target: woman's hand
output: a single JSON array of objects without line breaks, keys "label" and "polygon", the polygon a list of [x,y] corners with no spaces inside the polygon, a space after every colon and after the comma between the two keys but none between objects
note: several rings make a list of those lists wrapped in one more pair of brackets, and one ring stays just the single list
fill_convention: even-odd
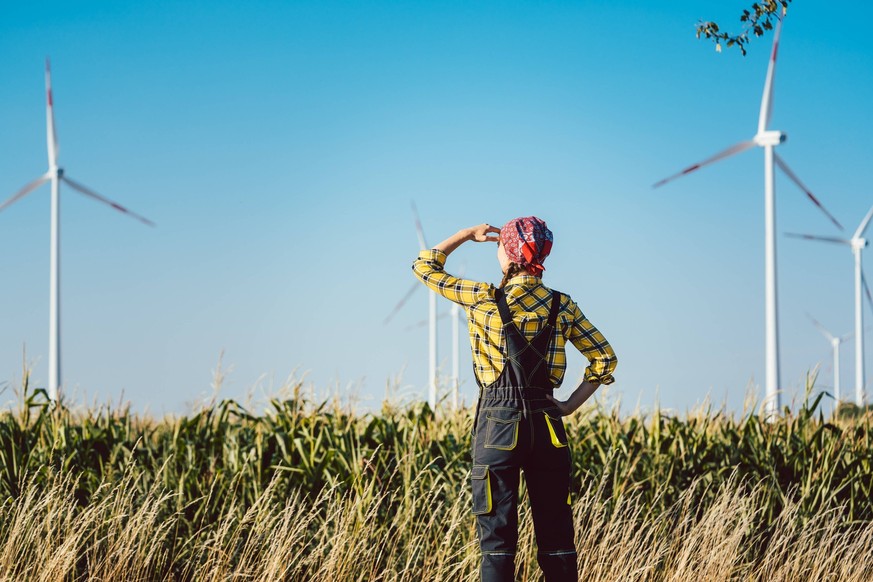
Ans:
[{"label": "woman's hand", "polygon": [[468,228],[470,239],[476,242],[499,242],[499,236],[489,236],[489,233],[493,233],[500,234],[500,229],[487,223]]},{"label": "woman's hand", "polygon": [[593,384],[587,381],[583,381],[573,392],[566,401],[558,401],[550,395],[546,395],[546,398],[552,402],[559,410],[562,416],[566,416],[574,412],[586,402],[589,398],[597,389],[600,384]]},{"label": "woman's hand", "polygon": [[550,395],[546,395],[546,398],[552,402],[558,409],[562,417],[563,416],[567,416],[573,413],[576,409],[567,401],[561,401],[557,400]]},{"label": "woman's hand", "polygon": [[485,242],[498,242],[499,236],[489,236],[489,233],[499,233],[500,229],[485,223],[480,225],[463,229],[437,245],[433,248],[443,251],[447,256],[451,253],[466,241]]}]

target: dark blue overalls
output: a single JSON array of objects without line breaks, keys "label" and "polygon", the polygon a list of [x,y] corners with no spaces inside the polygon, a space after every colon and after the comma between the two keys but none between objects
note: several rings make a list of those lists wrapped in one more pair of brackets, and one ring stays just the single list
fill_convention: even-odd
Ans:
[{"label": "dark blue overalls", "polygon": [[547,359],[560,305],[560,294],[554,291],[547,323],[529,343],[513,323],[504,292],[498,288],[495,298],[503,324],[507,361],[499,377],[488,386],[481,386],[474,427],[472,480],[473,512],[477,519],[477,529],[482,554],[481,579],[486,582],[513,581],[518,537],[518,506],[519,470],[523,468],[531,506],[538,550],[537,559],[547,582],[577,581],[577,561],[569,494],[571,469],[569,448],[559,409],[545,397],[553,392]]}]

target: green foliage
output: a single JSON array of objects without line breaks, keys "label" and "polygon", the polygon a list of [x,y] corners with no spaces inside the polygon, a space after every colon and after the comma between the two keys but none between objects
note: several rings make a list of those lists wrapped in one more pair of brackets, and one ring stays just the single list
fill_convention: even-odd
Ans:
[{"label": "green foliage", "polygon": [[[771,423],[753,413],[736,422],[718,413],[683,419],[657,414],[648,423],[638,418],[620,419],[617,414],[593,416],[589,422],[575,425],[571,439],[575,443],[574,456],[577,483],[607,478],[609,495],[616,497],[635,491],[642,493],[654,509],[665,510],[699,477],[717,486],[736,474],[744,484],[765,484],[767,522],[773,522],[789,499],[799,504],[802,515],[810,516],[836,505],[848,505],[851,520],[873,520],[873,434],[870,429],[870,414],[836,423],[815,416],[822,394],[792,415],[787,409],[783,417]],[[703,506],[708,503],[712,490],[701,499]]]},{"label": "green foliage", "polygon": [[729,48],[736,46],[744,57],[747,53],[746,47],[752,35],[759,37],[763,36],[765,32],[773,29],[774,20],[778,19],[786,13],[791,0],[765,0],[753,3],[750,9],[744,9],[739,21],[744,25],[741,34],[733,34],[722,31],[717,23],[710,21],[700,21],[696,27],[697,39],[702,36],[715,42],[716,51],[721,52],[723,44]]}]

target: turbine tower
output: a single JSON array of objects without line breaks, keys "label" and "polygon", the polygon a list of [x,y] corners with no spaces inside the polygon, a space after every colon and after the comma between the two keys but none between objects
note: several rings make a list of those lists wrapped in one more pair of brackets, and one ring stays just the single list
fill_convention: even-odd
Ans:
[{"label": "turbine tower", "polygon": [[862,251],[869,244],[864,235],[873,217],[873,208],[872,206],[850,239],[804,234],[787,233],[787,236],[809,240],[847,245],[851,248],[854,259],[854,272],[855,278],[854,287],[855,327],[856,346],[855,353],[855,398],[857,406],[865,406],[865,372],[864,349],[863,320],[862,287],[873,309],[873,298],[862,269]]},{"label": "turbine tower", "polygon": [[[438,377],[437,366],[437,313],[436,292],[429,292],[428,315],[428,402],[432,410],[435,410],[437,398]],[[414,201],[412,207],[413,216],[420,248],[422,250],[428,250],[423,229]],[[417,280],[382,323],[387,324],[421,285]]]},{"label": "turbine tower", "polygon": [[[450,314],[452,322],[452,405],[454,410],[457,410],[459,406],[459,396],[460,376],[459,372],[460,364],[460,325],[463,318],[461,313],[464,313],[459,304],[452,302]],[[462,265],[459,272],[459,278],[463,278],[465,273],[466,267]]]},{"label": "turbine tower", "polygon": [[45,75],[48,166],[47,172],[29,183],[2,204],[0,204],[0,211],[28,195],[47,181],[51,181],[51,223],[50,246],[49,366],[49,376],[48,391],[50,400],[56,403],[62,385],[61,364],[60,307],[60,181],[79,193],[110,206],[150,226],[155,226],[151,221],[100,195],[81,184],[70,179],[58,165],[58,143],[54,120],[50,62],[46,58]]},{"label": "turbine tower", "polygon": [[[436,407],[438,382],[437,371],[437,312],[436,293],[432,291],[428,294],[428,318],[429,322],[428,345],[428,384],[429,388],[428,397],[428,402],[433,411]],[[428,247],[418,213],[414,203],[413,202],[412,208],[414,215],[415,224],[421,250],[426,250]]]},{"label": "turbine tower", "polygon": [[764,149],[765,271],[765,384],[766,388],[765,413],[769,417],[778,413],[780,406],[780,385],[776,253],[775,222],[775,186],[774,163],[787,175],[828,218],[842,230],[842,227],[780,157],[774,151],[775,147],[785,141],[787,136],[780,131],[768,130],[772,110],[773,86],[782,23],[780,19],[776,26],[759,112],[757,132],[751,139],[734,145],[710,157],[656,183],[652,187],[657,188],[673,180],[694,172],[699,169],[757,146]]},{"label": "turbine tower", "polygon": [[835,407],[838,408],[842,399],[840,377],[840,345],[852,337],[852,332],[843,336],[835,336],[816,320],[808,314],[807,315],[815,326],[831,345],[832,349],[834,376],[833,386],[834,390]]},{"label": "turbine tower", "polygon": [[[448,314],[451,320],[452,328],[452,374],[451,378],[452,394],[452,403],[453,409],[457,409],[459,404],[459,387],[460,383],[459,374],[460,346],[460,338],[459,333],[462,311],[459,304],[453,303]],[[414,324],[407,326],[405,330],[419,329],[428,326],[430,320],[424,319]],[[436,320],[444,318],[448,313],[445,312],[438,312]],[[415,283],[417,287],[421,286],[420,283]]]},{"label": "turbine tower", "polygon": [[453,410],[458,410],[459,404],[459,386],[460,382],[459,373],[459,354],[460,350],[459,343],[461,312],[460,306],[453,302],[451,308],[452,330],[452,404]]}]

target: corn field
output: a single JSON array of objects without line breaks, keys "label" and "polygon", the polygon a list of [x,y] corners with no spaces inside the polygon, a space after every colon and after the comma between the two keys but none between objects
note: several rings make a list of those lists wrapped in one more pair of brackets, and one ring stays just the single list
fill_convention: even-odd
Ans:
[{"label": "corn field", "polygon": [[[186,416],[157,419],[108,406],[76,411],[49,405],[44,391],[29,388],[25,377],[20,406],[0,415],[0,580],[323,580],[328,581],[477,580],[478,554],[468,488],[472,410],[432,412],[426,405],[384,406],[380,413],[361,414],[334,402],[306,402],[299,387],[256,414],[228,399]],[[873,436],[870,412],[856,410],[831,420],[820,413],[820,395],[771,423],[750,412],[736,418],[721,411],[706,410],[679,417],[656,410],[650,414],[624,416],[595,406],[566,419],[573,460],[573,500],[581,580],[873,580]],[[532,524],[526,502],[521,504],[518,580],[538,580]]]}]

